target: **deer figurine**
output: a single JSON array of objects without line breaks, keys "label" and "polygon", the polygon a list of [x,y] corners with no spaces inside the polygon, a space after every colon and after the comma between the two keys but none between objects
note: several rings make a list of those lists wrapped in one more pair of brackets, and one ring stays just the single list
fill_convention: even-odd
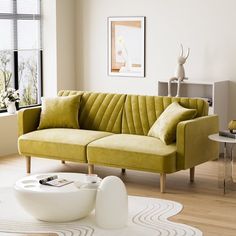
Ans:
[{"label": "deer figurine", "polygon": [[168,96],[171,96],[171,83],[174,81],[178,81],[177,88],[176,98],[177,96],[178,98],[180,94],[180,90],[181,82],[185,79],[185,73],[184,66],[183,66],[187,59],[190,53],[190,49],[189,47],[185,56],[183,54],[183,46],[181,43],[181,52],[179,57],[178,58],[178,64],[175,73],[175,77],[170,78],[168,82]]}]

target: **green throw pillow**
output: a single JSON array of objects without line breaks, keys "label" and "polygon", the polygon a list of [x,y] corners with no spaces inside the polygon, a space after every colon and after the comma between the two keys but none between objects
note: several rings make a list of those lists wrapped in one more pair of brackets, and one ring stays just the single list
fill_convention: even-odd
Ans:
[{"label": "green throw pillow", "polygon": [[148,133],[148,136],[150,136],[158,138],[163,142],[168,145],[174,142],[176,138],[176,131],[178,123],[185,120],[191,119],[195,117],[197,113],[196,109],[188,109],[183,107],[177,102],[173,102],[167,107],[152,126]]},{"label": "green throw pillow", "polygon": [[40,123],[38,129],[55,128],[79,128],[78,114],[79,110],[80,101],[81,95],[71,95],[73,96],[68,96],[52,98],[42,98],[42,109],[40,119]]}]

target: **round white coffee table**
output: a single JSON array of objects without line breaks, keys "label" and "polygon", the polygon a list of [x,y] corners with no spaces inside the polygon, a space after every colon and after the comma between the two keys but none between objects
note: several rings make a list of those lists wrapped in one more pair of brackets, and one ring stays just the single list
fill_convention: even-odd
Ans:
[{"label": "round white coffee table", "polygon": [[[28,176],[17,181],[15,185],[15,193],[16,197],[25,210],[37,219],[42,221],[59,222],[63,222],[76,220],[85,217],[91,213],[95,206],[96,194],[100,180],[99,177],[97,183],[88,183],[87,178],[85,174],[69,173],[49,173],[45,174],[40,174]],[[57,175],[59,179],[61,178],[74,182],[67,185],[59,187],[49,186],[40,184],[39,181],[41,179],[46,178],[53,175]]]}]

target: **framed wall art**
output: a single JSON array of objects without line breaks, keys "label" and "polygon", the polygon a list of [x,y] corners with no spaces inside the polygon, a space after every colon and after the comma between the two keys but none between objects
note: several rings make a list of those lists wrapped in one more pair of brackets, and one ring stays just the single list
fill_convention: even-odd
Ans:
[{"label": "framed wall art", "polygon": [[137,77],[145,77],[145,17],[108,17],[108,75],[120,76]]}]

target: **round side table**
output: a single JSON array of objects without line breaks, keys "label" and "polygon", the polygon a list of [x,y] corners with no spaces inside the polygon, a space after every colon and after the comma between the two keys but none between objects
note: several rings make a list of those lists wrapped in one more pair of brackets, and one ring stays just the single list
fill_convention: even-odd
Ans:
[{"label": "round side table", "polygon": [[223,187],[224,194],[225,194],[227,189],[231,189],[235,190],[236,189],[236,185],[234,181],[234,165],[233,150],[234,146],[236,143],[236,139],[227,137],[221,136],[217,133],[218,134],[213,134],[208,136],[209,139],[216,142],[221,143],[223,144],[223,148],[224,152],[223,151],[223,156],[219,155],[219,163],[220,161],[218,177],[220,187]]}]

